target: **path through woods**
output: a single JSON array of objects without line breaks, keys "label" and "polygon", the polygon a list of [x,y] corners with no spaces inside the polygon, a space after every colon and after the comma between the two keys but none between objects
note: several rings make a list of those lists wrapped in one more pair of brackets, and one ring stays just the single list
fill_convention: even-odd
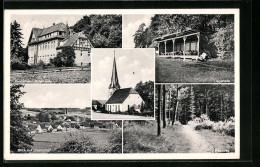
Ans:
[{"label": "path through woods", "polygon": [[188,125],[181,125],[183,126],[182,131],[183,131],[183,135],[190,141],[190,147],[189,152],[192,153],[197,153],[210,152],[214,152],[214,147],[202,136],[197,132],[196,131],[192,126]]}]

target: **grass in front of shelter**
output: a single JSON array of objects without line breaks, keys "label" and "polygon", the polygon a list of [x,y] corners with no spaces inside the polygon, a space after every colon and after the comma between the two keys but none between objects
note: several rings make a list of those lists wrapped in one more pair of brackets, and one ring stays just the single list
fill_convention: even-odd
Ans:
[{"label": "grass in front of shelter", "polygon": [[234,62],[230,60],[212,60],[205,62],[198,62],[189,60],[185,61],[181,59],[176,59],[158,58],[157,56],[156,61],[156,82],[159,83],[202,83],[204,82],[217,83],[221,82],[226,83],[230,83],[234,82]]}]

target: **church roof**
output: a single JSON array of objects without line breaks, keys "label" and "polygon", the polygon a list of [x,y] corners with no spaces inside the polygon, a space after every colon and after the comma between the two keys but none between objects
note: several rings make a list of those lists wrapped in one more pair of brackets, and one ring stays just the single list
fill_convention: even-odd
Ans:
[{"label": "church roof", "polygon": [[117,89],[113,94],[108,100],[106,103],[107,104],[123,103],[127,97],[131,94],[137,94],[139,93],[132,88],[125,88],[123,89]]},{"label": "church roof", "polygon": [[120,89],[120,86],[118,78],[117,70],[115,56],[114,58],[113,66],[112,73],[111,82],[109,86],[109,89],[113,88]]}]

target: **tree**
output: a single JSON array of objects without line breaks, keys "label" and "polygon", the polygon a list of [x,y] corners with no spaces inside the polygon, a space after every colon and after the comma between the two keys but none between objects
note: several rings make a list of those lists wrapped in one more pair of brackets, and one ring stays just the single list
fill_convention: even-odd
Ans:
[{"label": "tree", "polygon": [[40,122],[50,122],[52,117],[48,112],[41,112],[37,114],[36,117]]},{"label": "tree", "polygon": [[80,20],[73,26],[72,27],[75,32],[79,32],[83,31],[85,35],[89,38],[93,45],[97,48],[117,48],[122,47],[122,16],[120,15],[88,15],[90,16],[85,16]]},{"label": "tree", "polygon": [[50,63],[55,65],[55,66],[59,67],[63,66],[68,67],[74,66],[75,58],[76,58],[74,50],[71,46],[66,46],[68,47],[64,47],[61,52],[58,53],[57,56],[52,59],[50,59]]},{"label": "tree", "polygon": [[161,85],[156,85],[157,87],[158,102],[157,113],[157,135],[160,136],[161,134]]},{"label": "tree", "polygon": [[174,15],[166,14],[156,14],[151,18],[151,22],[149,27],[145,27],[144,23],[140,24],[140,25],[134,36],[135,47],[143,47],[150,46],[153,39],[169,34],[177,32],[182,32],[188,29],[192,29],[201,31],[205,35],[201,35],[200,52],[204,52],[208,53],[210,57],[215,57],[219,56],[223,58],[234,58],[234,15],[211,15],[203,14],[199,15],[179,14],[172,14]]},{"label": "tree", "polygon": [[22,122],[22,116],[20,110],[23,106],[23,104],[19,102],[20,97],[25,93],[20,90],[23,86],[24,85],[12,85],[10,88],[10,148],[11,152],[18,152],[20,148],[21,149],[26,151],[32,147],[29,146],[33,145],[32,140],[33,142],[32,136],[27,134],[26,129],[23,125]]},{"label": "tree", "polygon": [[166,126],[166,91],[165,84],[163,84],[163,102],[162,107],[163,109],[162,110],[163,124],[163,128],[167,127]]},{"label": "tree", "polygon": [[135,90],[137,91],[144,101],[145,103],[143,107],[143,108],[150,109],[148,110],[154,111],[154,82],[152,81],[148,81],[143,83],[141,80],[140,82],[136,84]]},{"label": "tree", "polygon": [[23,34],[21,32],[20,24],[17,23],[16,20],[12,23],[11,24],[11,38],[10,36],[11,44],[11,60],[14,59],[18,59],[23,60],[22,55],[23,51],[22,42],[22,36]]}]

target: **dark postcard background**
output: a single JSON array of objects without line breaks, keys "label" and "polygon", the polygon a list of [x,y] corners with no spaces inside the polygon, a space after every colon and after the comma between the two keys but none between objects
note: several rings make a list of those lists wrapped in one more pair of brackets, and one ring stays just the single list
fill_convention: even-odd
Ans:
[{"label": "dark postcard background", "polygon": [[[124,1],[117,2],[109,1],[64,1],[19,1],[11,0],[3,2],[3,9],[142,9],[185,8],[240,8],[240,88],[240,146],[240,160],[185,160],[177,161],[179,160],[155,161],[136,161],[132,160],[127,162],[128,161],[70,161],[69,163],[64,161],[32,161],[8,162],[3,160],[2,144],[1,149],[2,157],[1,166],[46,166],[69,166],[73,165],[80,166],[86,165],[87,166],[104,166],[108,167],[113,166],[147,166],[151,167],[159,165],[160,166],[240,166],[255,166],[259,155],[252,153],[253,149],[255,151],[259,149],[259,142],[255,137],[252,144],[252,119],[257,120],[256,113],[252,118],[252,50],[252,1],[225,1],[177,1],[173,2],[169,1],[143,1],[139,2],[129,1],[128,2]],[[3,80],[3,66],[2,67],[1,79]],[[1,83],[1,92],[3,92],[3,82]],[[3,112],[1,113],[1,120],[3,120]],[[1,128],[1,135],[3,135],[3,128]],[[1,64],[3,65],[3,59],[1,59]],[[1,138],[1,142],[3,143],[3,137]],[[3,38],[3,31],[1,31],[2,35]],[[3,96],[1,96],[2,100],[3,103]],[[257,127],[254,123],[255,129]],[[3,111],[3,104],[2,106],[2,111]]]}]

